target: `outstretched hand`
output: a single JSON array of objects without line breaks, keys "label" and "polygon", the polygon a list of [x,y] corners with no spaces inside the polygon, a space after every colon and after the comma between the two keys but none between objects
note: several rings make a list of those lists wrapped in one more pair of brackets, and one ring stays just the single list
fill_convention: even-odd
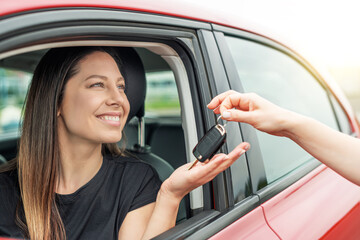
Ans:
[{"label": "outstretched hand", "polygon": [[218,95],[208,104],[208,109],[213,109],[215,114],[221,114],[223,119],[230,121],[234,121],[248,123],[257,129],[273,135],[280,136],[286,135],[287,124],[290,120],[293,113],[284,109],[279,107],[254,93],[241,93],[231,90]]},{"label": "outstretched hand", "polygon": [[178,200],[179,201],[187,194],[194,189],[210,181],[221,172],[228,168],[230,166],[244,153],[248,150],[250,146],[249,143],[243,142],[236,147],[233,151],[226,155],[222,153],[215,155],[211,160],[206,163],[199,162],[190,170],[188,170],[192,163],[186,164],[178,168],[173,172],[169,178],[165,180],[161,188],[161,191],[170,197]]}]

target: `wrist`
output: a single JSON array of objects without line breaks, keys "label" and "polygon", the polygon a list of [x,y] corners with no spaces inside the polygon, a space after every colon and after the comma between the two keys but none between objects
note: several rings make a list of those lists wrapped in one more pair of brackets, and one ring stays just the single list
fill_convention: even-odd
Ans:
[{"label": "wrist", "polygon": [[181,200],[182,200],[182,196],[178,196],[170,191],[168,189],[165,185],[166,185],[165,182],[162,184],[157,196],[157,201],[160,200],[158,201],[166,202],[171,205],[179,205]]},{"label": "wrist", "polygon": [[304,117],[304,116],[294,112],[286,110],[288,112],[283,115],[286,115],[286,118],[283,118],[283,130],[282,132],[284,137],[287,137],[294,140],[294,137],[295,139],[297,135],[297,131],[301,131],[302,127],[302,126],[306,121],[306,117]]}]

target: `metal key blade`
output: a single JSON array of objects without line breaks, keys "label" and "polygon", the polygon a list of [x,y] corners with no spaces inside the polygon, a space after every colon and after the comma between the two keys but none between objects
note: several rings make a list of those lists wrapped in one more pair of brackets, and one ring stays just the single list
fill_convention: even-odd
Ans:
[{"label": "metal key blade", "polygon": [[190,170],[197,164],[198,160],[196,159],[193,163],[188,169],[189,170]]}]

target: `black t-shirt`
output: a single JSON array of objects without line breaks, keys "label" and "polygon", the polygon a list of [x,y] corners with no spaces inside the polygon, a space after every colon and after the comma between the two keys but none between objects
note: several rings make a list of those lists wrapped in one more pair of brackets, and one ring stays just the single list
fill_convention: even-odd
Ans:
[{"label": "black t-shirt", "polygon": [[[127,213],[155,201],[159,189],[161,184],[157,174],[150,165],[135,159],[126,157],[113,157],[108,155],[104,157],[103,163],[97,174],[86,184],[73,193],[68,195],[64,195],[56,194],[56,200],[58,208],[66,230],[67,239],[117,239],[120,227]],[[19,189],[16,171],[0,173],[0,236],[4,236],[22,238],[22,233],[15,223],[16,209],[19,199]]]}]

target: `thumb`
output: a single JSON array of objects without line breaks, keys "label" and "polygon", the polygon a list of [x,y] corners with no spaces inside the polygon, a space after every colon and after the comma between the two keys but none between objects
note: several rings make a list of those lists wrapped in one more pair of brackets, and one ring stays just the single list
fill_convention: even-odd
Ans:
[{"label": "thumb", "polygon": [[221,115],[222,117],[222,119],[229,121],[234,121],[239,122],[250,123],[251,121],[252,114],[251,112],[234,109],[227,109],[229,110],[224,110]]}]

